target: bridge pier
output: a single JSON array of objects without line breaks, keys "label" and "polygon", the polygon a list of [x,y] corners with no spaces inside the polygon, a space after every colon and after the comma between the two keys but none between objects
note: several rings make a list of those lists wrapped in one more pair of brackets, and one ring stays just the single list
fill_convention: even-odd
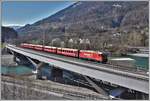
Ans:
[{"label": "bridge pier", "polygon": [[42,68],[45,63],[41,62],[38,64],[33,61],[33,60],[28,57],[26,57],[30,62],[30,63],[37,69],[32,72],[36,74],[36,79],[42,79],[42,78],[41,70]]},{"label": "bridge pier", "polygon": [[42,79],[42,77],[41,70],[43,66],[45,63],[41,62],[38,64],[37,63],[36,70],[37,72],[36,79]]},{"label": "bridge pier", "polygon": [[51,80],[58,82],[63,82],[63,70],[56,67],[52,67],[51,72]]},{"label": "bridge pier", "polygon": [[16,56],[14,52],[10,50],[10,52],[13,56],[13,61],[16,62]]},{"label": "bridge pier", "polygon": [[13,60],[15,63],[17,59],[15,58],[17,58],[14,54],[13,56]]},{"label": "bridge pier", "polygon": [[143,94],[142,95],[142,99],[146,100],[149,99],[149,95]]},{"label": "bridge pier", "polygon": [[13,60],[16,64],[17,62],[17,57],[15,53],[15,52],[10,50],[10,52],[13,56]]},{"label": "bridge pier", "polygon": [[141,92],[136,92],[136,99],[141,99],[145,100],[149,99],[149,96],[148,95]]},{"label": "bridge pier", "polygon": [[[63,70],[56,67],[52,66],[51,73],[51,80],[58,82],[63,82]],[[28,57],[27,58],[33,65],[34,67],[35,65],[36,69],[34,72],[36,73],[36,79],[42,79],[42,77],[41,70],[43,66],[45,63],[41,62],[38,64],[36,64],[33,60]]]}]

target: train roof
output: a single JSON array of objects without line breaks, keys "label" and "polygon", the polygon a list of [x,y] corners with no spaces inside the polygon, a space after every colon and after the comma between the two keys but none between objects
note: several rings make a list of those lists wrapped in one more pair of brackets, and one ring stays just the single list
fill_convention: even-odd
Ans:
[{"label": "train roof", "polygon": [[74,51],[78,51],[78,49],[74,49],[68,48],[60,48],[60,47],[57,49],[67,50]]},{"label": "train roof", "polygon": [[41,46],[42,47],[44,45],[40,45],[32,44],[34,46]]},{"label": "train roof", "polygon": [[27,43],[22,43],[24,45],[28,45],[37,46],[41,46],[43,45],[39,45]]},{"label": "train roof", "polygon": [[24,45],[30,45],[27,43],[20,43]]},{"label": "train roof", "polygon": [[99,51],[87,50],[80,50],[80,52],[89,52],[102,54],[103,53]]},{"label": "train roof", "polygon": [[56,48],[58,47],[49,46],[45,46],[43,47],[50,48]]}]

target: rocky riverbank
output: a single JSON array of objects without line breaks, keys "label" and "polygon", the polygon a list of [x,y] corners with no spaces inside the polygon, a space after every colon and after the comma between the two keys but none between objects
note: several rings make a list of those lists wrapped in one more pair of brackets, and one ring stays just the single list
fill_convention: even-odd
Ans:
[{"label": "rocky riverbank", "polygon": [[12,67],[17,66],[17,64],[14,60],[14,56],[9,54],[4,54],[6,55],[1,55],[1,65],[3,66],[7,66]]},{"label": "rocky riverbank", "polygon": [[95,92],[91,90],[85,88],[62,84],[50,81],[46,81],[31,79],[24,77],[17,76],[15,77],[2,76],[2,95],[2,99],[8,100],[13,99],[24,100],[29,99],[27,100],[32,99],[45,100],[52,100],[57,99],[57,101],[59,96],[59,99],[66,99],[83,100],[92,100],[101,99],[105,100],[109,99],[109,97]]}]

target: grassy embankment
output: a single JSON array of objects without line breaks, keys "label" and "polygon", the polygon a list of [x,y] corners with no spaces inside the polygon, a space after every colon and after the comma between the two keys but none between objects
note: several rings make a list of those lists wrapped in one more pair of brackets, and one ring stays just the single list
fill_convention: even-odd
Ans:
[{"label": "grassy embankment", "polygon": [[2,43],[0,45],[1,50],[2,49],[6,46]]}]

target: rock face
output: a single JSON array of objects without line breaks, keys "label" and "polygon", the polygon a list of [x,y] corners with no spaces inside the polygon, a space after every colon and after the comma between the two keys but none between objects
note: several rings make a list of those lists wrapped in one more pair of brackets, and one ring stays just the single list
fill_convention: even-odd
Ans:
[{"label": "rock face", "polygon": [[2,76],[2,90],[1,88],[2,95],[2,99],[7,100],[11,100],[9,99],[16,100],[24,100],[28,99],[33,100],[109,100],[110,98],[94,91],[85,88],[68,85],[58,83],[50,81],[43,80],[39,80],[29,79],[28,77],[24,77],[19,75],[19,76],[10,77],[6,76]]},{"label": "rock face", "polygon": [[[31,39],[41,39],[43,32],[47,33],[47,37],[46,37],[48,41],[54,38],[60,38],[64,41],[66,42],[66,40],[64,37],[72,38],[75,39],[75,38],[80,39],[87,38],[90,40],[91,44],[94,43],[108,44],[109,43],[121,43],[119,39],[123,40],[122,44],[123,43],[135,46],[138,45],[146,45],[148,41],[144,41],[147,40],[148,32],[147,27],[148,29],[148,22],[149,18],[148,16],[149,12],[148,7],[148,2],[146,1],[129,1],[131,2],[125,1],[80,1],[82,2],[77,2],[70,6],[64,9],[49,17],[36,22],[37,23],[31,24],[32,25],[28,24],[26,26],[22,27],[17,30],[20,35],[28,36],[29,38],[34,37]],[[91,45],[91,47],[93,46],[93,48],[98,46],[99,45]],[[141,36],[145,36],[142,40]],[[102,47],[101,44],[99,48]],[[122,36],[122,38],[119,37]],[[100,42],[98,41],[101,40]]]},{"label": "rock face", "polygon": [[6,27],[2,27],[2,42],[4,42],[8,40],[16,39],[18,36],[17,32],[12,28]]}]

